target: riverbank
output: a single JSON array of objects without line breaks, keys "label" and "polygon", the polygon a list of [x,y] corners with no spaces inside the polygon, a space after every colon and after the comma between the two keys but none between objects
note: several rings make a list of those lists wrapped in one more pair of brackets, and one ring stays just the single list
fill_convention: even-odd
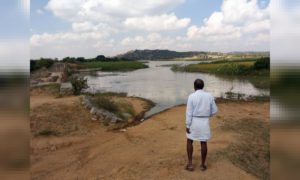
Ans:
[{"label": "riverbank", "polygon": [[171,69],[176,72],[194,72],[209,73],[221,75],[254,75],[265,76],[269,76],[269,66],[270,62],[269,58],[261,58],[261,59],[239,60],[233,60],[231,61],[227,60],[215,61],[207,63],[190,64],[185,66],[175,65],[172,66]]},{"label": "riverbank", "polygon": [[182,65],[172,65],[171,70],[175,72],[181,72],[202,73],[213,74],[220,78],[229,79],[235,79],[239,78],[241,80],[247,81],[254,85],[256,88],[263,89],[270,89],[270,62],[269,58],[260,58],[262,59],[239,60],[233,60],[231,61],[225,60],[209,62],[209,63],[205,62],[196,64]]},{"label": "riverbank", "polygon": [[95,61],[93,62],[87,62],[79,63],[77,64],[77,68],[81,70],[86,69],[94,69],[104,71],[132,71],[134,70],[148,68],[148,67],[144,62],[136,61],[110,61],[106,62],[100,61],[99,62]]},{"label": "riverbank", "polygon": [[[145,113],[151,109],[155,105],[151,101],[136,97],[128,97],[126,93],[100,93],[94,94],[86,93],[80,96],[67,95],[61,95],[59,91],[59,86],[53,84],[44,86],[31,88],[31,92],[30,93],[32,106],[37,108],[31,109],[31,129],[33,136],[48,136],[50,135],[59,136],[75,132],[76,134],[78,130],[89,129],[82,121],[82,120],[86,121],[88,119],[96,122],[110,130],[115,130],[139,123],[144,116]],[[63,103],[63,102],[67,103],[70,101],[77,104],[77,106],[72,108],[64,107]],[[88,111],[92,115],[80,117],[83,111]],[[91,101],[88,107],[85,101],[87,98]],[[72,125],[73,117],[79,121]],[[117,117],[118,121],[114,121]],[[55,102],[58,102],[57,106]],[[100,111],[97,114],[96,111]],[[77,125],[79,122],[79,128]]]},{"label": "riverbank", "polygon": [[[107,128],[92,120],[90,112],[81,106],[80,97],[72,96],[57,98],[55,96],[38,93],[30,96],[31,124],[37,119],[44,127],[49,127],[49,118],[54,120],[61,116],[61,121],[66,122],[67,126],[61,126],[59,130],[64,130],[74,126],[73,131],[68,130],[60,135],[35,136],[32,131],[31,148],[31,178],[36,179],[82,179],[188,179],[217,179],[221,177],[225,179],[261,179],[268,176],[268,136],[264,133],[268,131],[269,117],[269,101],[261,101],[246,102],[240,101],[218,101],[219,113],[211,119],[211,124],[213,137],[208,144],[209,149],[207,162],[208,168],[206,172],[201,172],[199,166],[199,145],[195,142],[194,156],[195,172],[188,172],[183,169],[186,163],[185,144],[185,129],[184,124],[185,106],[174,107],[153,116],[141,124],[116,131],[107,131]],[[136,99],[135,111],[142,107]]]}]

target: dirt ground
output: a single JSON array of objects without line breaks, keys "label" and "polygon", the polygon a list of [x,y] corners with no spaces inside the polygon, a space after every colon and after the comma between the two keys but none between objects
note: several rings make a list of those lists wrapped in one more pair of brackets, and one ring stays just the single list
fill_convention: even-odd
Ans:
[{"label": "dirt ground", "polygon": [[[194,142],[194,160],[195,172],[189,172],[183,169],[187,162],[186,154],[185,119],[185,106],[181,106],[175,107],[154,116],[138,125],[130,127],[122,131],[109,131],[99,123],[91,120],[91,116],[89,112],[81,107],[79,97],[70,96],[72,97],[57,98],[47,95],[31,95],[31,117],[39,117],[42,119],[53,114],[59,114],[65,109],[65,119],[78,126],[69,133],[65,133],[59,136],[36,136],[32,135],[31,144],[31,178],[34,179],[198,179],[259,179],[241,169],[219,153],[230,144],[238,141],[239,133],[232,131],[226,131],[221,128],[224,119],[235,121],[246,118],[259,119],[265,121],[269,121],[269,102],[223,102],[217,104],[219,109],[217,116],[211,118],[212,139],[208,143],[208,154],[207,165],[208,169],[204,172],[200,171],[200,145]],[[141,112],[141,100],[135,100],[135,108]],[[48,111],[41,107],[45,106],[48,107]]]}]

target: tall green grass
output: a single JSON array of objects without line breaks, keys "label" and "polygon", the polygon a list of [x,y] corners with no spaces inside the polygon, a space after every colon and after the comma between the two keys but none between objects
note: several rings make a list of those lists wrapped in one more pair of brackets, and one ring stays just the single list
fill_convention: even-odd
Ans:
[{"label": "tall green grass", "polygon": [[124,113],[130,114],[132,118],[133,117],[137,114],[136,113],[131,103],[130,103],[123,99],[113,99],[113,97],[111,96],[95,96],[92,98],[92,102],[99,108],[104,109],[114,114],[123,119],[127,120],[128,117],[126,117],[125,118]]},{"label": "tall green grass", "polygon": [[268,75],[270,65],[269,58],[263,58],[259,59],[244,60],[226,61],[227,60],[215,61],[210,63],[206,63],[192,64],[186,66],[174,65],[170,68],[174,71],[185,72],[197,72],[210,73],[226,75],[252,75],[256,74],[263,75]]},{"label": "tall green grass", "polygon": [[147,68],[149,67],[142,62],[136,61],[110,61],[108,62],[85,62],[81,64],[82,66],[82,68],[89,68],[87,69],[99,68],[103,71],[130,71],[140,69]]}]

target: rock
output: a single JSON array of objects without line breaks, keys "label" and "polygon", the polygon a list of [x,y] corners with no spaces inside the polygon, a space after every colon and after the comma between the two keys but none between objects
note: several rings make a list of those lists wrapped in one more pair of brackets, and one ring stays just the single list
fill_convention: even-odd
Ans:
[{"label": "rock", "polygon": [[122,129],[119,131],[124,132],[128,131],[126,130],[128,129]]},{"label": "rock", "polygon": [[125,119],[129,119],[133,116],[131,114],[127,113],[122,113],[122,114]]},{"label": "rock", "polygon": [[87,109],[91,109],[92,108],[92,104],[89,102],[87,102],[85,106]]},{"label": "rock", "polygon": [[125,119],[117,118],[118,123],[119,122],[122,122],[127,121]]},{"label": "rock", "polygon": [[92,107],[90,111],[90,113],[94,115],[95,113],[96,115],[96,111],[95,107]]},{"label": "rock", "polygon": [[113,123],[117,123],[117,118],[113,117],[114,118],[110,118],[110,122]]},{"label": "rock", "polygon": [[73,94],[73,88],[71,83],[69,82],[64,82],[66,83],[61,83],[60,90],[60,94]]},{"label": "rock", "polygon": [[90,119],[93,121],[96,121],[97,119],[98,118],[94,116]]},{"label": "rock", "polygon": [[58,148],[54,145],[52,145],[50,149],[52,151],[54,151]]},{"label": "rock", "polygon": [[97,109],[95,114],[99,117],[99,118],[103,116],[103,114],[101,110]]}]

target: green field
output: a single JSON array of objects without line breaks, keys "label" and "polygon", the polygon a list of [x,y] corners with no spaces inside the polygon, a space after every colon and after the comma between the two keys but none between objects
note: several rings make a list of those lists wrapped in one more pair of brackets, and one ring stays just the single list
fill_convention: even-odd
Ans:
[{"label": "green field", "polygon": [[147,68],[149,67],[142,62],[136,61],[110,61],[108,62],[87,62],[81,63],[81,69],[93,69],[98,68],[102,70],[100,71],[130,71],[140,69]]},{"label": "green field", "polygon": [[[215,61],[210,63],[206,63],[192,64],[186,66],[174,65],[170,68],[174,71],[185,72],[194,72],[211,73],[215,74],[232,75],[269,75],[269,68],[267,67],[269,63],[268,59],[253,59],[249,60],[241,60],[229,61],[225,60],[219,61]],[[261,62],[263,63],[263,67],[260,67]]]},{"label": "green field", "polygon": [[270,62],[269,58],[261,58],[259,59],[238,60],[232,61],[224,60],[209,62],[211,63],[206,63],[192,64],[184,66],[176,65],[172,65],[171,69],[176,72],[186,72],[205,73],[209,73],[217,75],[223,78],[230,78],[241,77],[242,79],[250,81],[256,88],[267,89],[270,87]]}]

